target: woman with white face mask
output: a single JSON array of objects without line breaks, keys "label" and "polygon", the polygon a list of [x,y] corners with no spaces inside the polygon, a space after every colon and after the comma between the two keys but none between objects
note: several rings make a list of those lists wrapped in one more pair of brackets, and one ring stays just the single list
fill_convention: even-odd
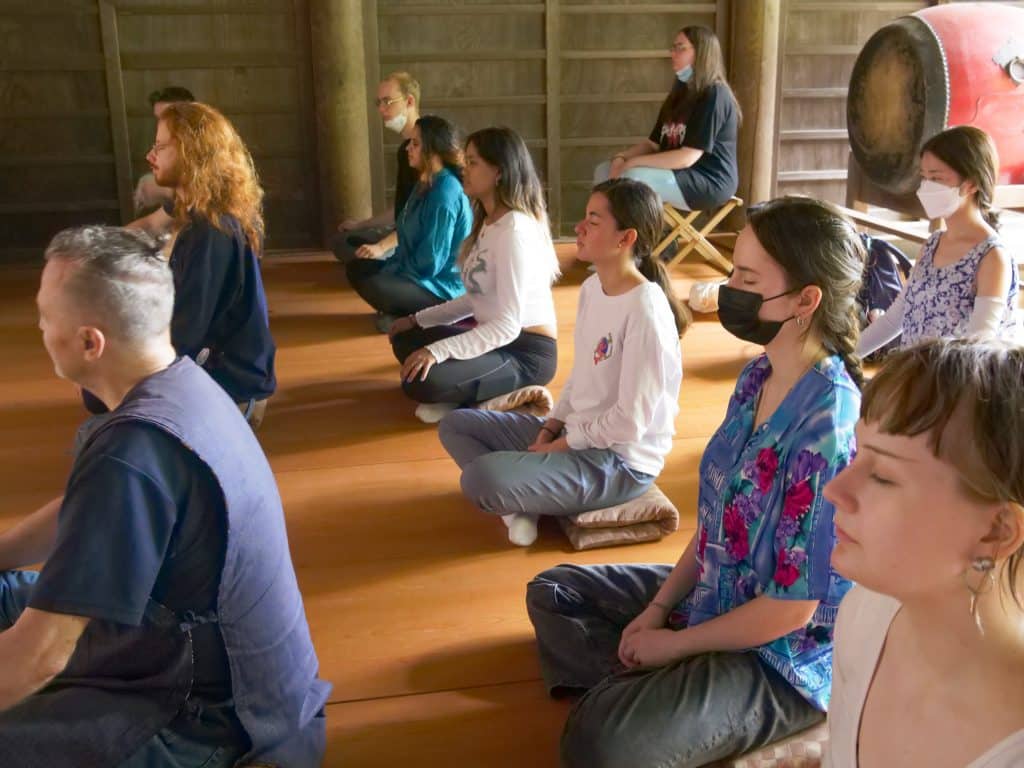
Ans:
[{"label": "woman with white face mask", "polygon": [[687,26],[677,31],[668,52],[675,77],[671,91],[665,99],[649,137],[615,155],[595,168],[594,175],[595,184],[610,178],[626,177],[642,182],[659,194],[663,201],[681,210],[710,210],[728,201],[738,188],[738,170],[736,144],[741,112],[725,76],[725,65],[718,39],[710,29],[702,26]]},{"label": "woman with white face mask", "polygon": [[863,331],[857,352],[864,357],[901,334],[900,346],[907,346],[928,338],[979,336],[1012,338],[1016,335],[1018,279],[1015,259],[997,235],[998,217],[991,207],[998,170],[998,156],[992,139],[983,131],[971,126],[959,126],[937,134],[924,144],[921,154],[921,183],[917,195],[929,219],[945,219],[945,229],[934,233],[924,246],[905,287],[887,313]]}]

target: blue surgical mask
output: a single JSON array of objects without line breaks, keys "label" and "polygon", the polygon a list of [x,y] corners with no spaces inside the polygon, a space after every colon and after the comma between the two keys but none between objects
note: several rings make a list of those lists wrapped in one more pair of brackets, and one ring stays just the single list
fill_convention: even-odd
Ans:
[{"label": "blue surgical mask", "polygon": [[693,69],[691,64],[680,70],[676,71],[677,78],[680,82],[685,83],[692,79],[693,73]]}]

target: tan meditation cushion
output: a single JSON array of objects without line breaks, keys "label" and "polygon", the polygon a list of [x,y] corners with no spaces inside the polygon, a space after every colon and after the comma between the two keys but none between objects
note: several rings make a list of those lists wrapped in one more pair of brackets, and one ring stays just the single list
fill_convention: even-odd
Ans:
[{"label": "tan meditation cushion", "polygon": [[528,386],[490,399],[477,404],[475,408],[502,412],[513,411],[530,414],[542,418],[546,418],[554,406],[554,399],[550,392],[543,386]]},{"label": "tan meditation cushion", "polygon": [[679,524],[678,510],[656,485],[652,484],[644,494],[632,500],[616,506],[557,518],[574,549],[581,550],[659,540],[665,535],[677,531]]},{"label": "tan meditation cushion", "polygon": [[739,757],[713,763],[711,768],[820,768],[829,735],[826,721],[818,725],[775,743],[753,751]]}]

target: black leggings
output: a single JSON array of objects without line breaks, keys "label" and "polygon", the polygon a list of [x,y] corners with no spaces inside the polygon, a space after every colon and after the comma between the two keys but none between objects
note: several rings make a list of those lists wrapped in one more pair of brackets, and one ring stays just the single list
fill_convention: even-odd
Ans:
[{"label": "black leggings", "polygon": [[[507,345],[468,360],[449,359],[432,367],[425,381],[402,382],[402,388],[409,398],[422,403],[453,403],[464,405],[480,402],[531,385],[546,385],[554,376],[557,364],[557,344],[554,339],[540,334],[522,332],[515,340]],[[465,333],[467,326],[439,326],[425,329],[415,328],[397,335],[392,341],[393,352],[401,363],[414,351],[438,340]]]},{"label": "black leggings", "polygon": [[445,300],[435,295],[409,278],[382,271],[387,261],[356,258],[345,265],[347,277],[352,288],[374,309],[387,315],[402,316],[411,314],[423,309],[443,303]]}]

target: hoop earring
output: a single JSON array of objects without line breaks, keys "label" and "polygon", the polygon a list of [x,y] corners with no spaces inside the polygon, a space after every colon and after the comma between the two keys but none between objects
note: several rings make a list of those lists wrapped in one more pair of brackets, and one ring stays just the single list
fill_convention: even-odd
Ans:
[{"label": "hoop earring", "polygon": [[979,597],[992,591],[995,586],[995,563],[993,557],[976,557],[971,562],[971,570],[982,575],[982,580],[977,586],[973,586],[967,577],[968,571],[963,572],[963,581],[970,594],[969,611],[981,635],[986,634],[977,610],[977,603]]}]

